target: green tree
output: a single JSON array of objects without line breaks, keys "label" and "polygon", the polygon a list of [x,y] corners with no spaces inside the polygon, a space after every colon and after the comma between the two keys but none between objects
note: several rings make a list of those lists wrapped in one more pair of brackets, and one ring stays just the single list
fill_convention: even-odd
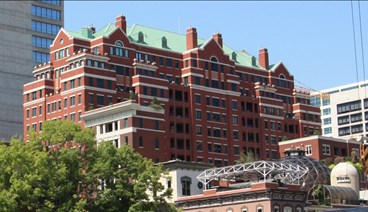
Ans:
[{"label": "green tree", "polygon": [[[27,143],[18,138],[13,138],[9,146],[4,145],[0,145],[0,166],[2,170],[0,173],[0,208],[5,210],[16,211],[71,211],[83,207],[84,200],[81,199],[78,191],[80,182],[83,178],[82,171],[82,155],[78,148],[66,148],[64,144],[68,140],[75,140],[78,138],[85,142],[92,132],[88,130],[83,130],[79,127],[69,122],[54,121],[46,123],[43,131],[39,136],[34,132],[30,132],[30,139]],[[44,138],[50,141],[44,140]]]},{"label": "green tree", "polygon": [[252,151],[248,151],[248,152],[246,155],[242,150],[240,154],[239,160],[236,161],[236,164],[240,164],[254,162],[254,156]]},{"label": "green tree", "polygon": [[[160,177],[165,173],[162,167],[154,165],[152,161],[143,157],[137,153],[129,146],[125,145],[120,148],[116,148],[111,142],[106,141],[100,143],[95,154],[95,163],[91,172],[87,173],[91,178],[94,178],[95,184],[98,184],[97,189],[97,197],[90,206],[89,210],[98,211],[155,211],[159,210],[166,211],[175,211],[173,205],[167,204],[165,198],[171,198],[171,188],[164,191],[164,187],[159,181]],[[148,193],[152,194],[151,199]]]},{"label": "green tree", "polygon": [[175,206],[166,203],[165,199],[171,197],[171,189],[165,190],[159,179],[166,174],[162,167],[154,165],[152,161],[145,158],[126,145],[121,148],[117,148],[110,142],[102,142],[96,149],[95,136],[91,129],[85,129],[74,123],[67,121],[51,121],[45,123],[42,133],[29,132],[29,141],[25,142],[18,138],[13,138],[9,146],[0,143],[0,207],[2,211],[129,211],[176,211]]}]

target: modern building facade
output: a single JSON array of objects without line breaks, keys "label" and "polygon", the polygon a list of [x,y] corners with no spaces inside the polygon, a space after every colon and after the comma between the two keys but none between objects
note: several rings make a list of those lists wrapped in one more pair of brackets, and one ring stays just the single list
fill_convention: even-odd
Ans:
[{"label": "modern building facade", "polygon": [[32,128],[37,131],[42,130],[42,123],[47,120],[62,119],[72,120],[85,126],[95,128],[99,140],[106,139],[113,140],[116,145],[130,144],[139,152],[157,162],[167,161],[173,159],[202,162],[221,166],[233,164],[238,157],[241,151],[253,151],[256,159],[277,159],[279,155],[278,150],[278,143],[284,135],[290,139],[312,135],[315,131],[320,129],[320,117],[319,108],[309,105],[309,93],[295,89],[293,77],[281,62],[270,66],[267,49],[259,50],[258,59],[244,51],[237,51],[224,44],[222,35],[217,33],[207,40],[197,38],[196,28],[188,28],[186,35],[179,34],[138,25],[127,27],[125,16],[118,16],[114,24],[109,24],[97,31],[92,27],[83,28],[78,33],[61,29],[50,49],[50,62],[34,67],[34,81],[24,85],[24,136]]},{"label": "modern building facade", "polygon": [[321,108],[322,131],[324,136],[330,136],[336,138],[360,140],[362,136],[366,137],[368,133],[366,121],[368,120],[368,98],[367,89],[368,81],[362,81],[362,82],[350,84],[333,88],[327,89],[317,93],[313,93],[311,99],[311,103],[316,106]]},{"label": "modern building facade", "polygon": [[57,33],[63,25],[63,1],[59,0],[41,0],[39,1],[0,1],[0,50],[0,88],[0,140],[4,139],[9,140],[12,136],[19,135],[23,135],[23,100],[22,96],[24,84],[32,81],[33,77],[32,69],[36,64],[49,62],[49,47]]}]

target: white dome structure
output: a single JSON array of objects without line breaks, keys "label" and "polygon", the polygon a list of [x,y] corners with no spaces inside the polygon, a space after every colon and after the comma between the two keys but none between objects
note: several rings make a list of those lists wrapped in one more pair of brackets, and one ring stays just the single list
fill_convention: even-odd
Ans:
[{"label": "white dome structure", "polygon": [[331,182],[331,186],[347,187],[352,188],[359,196],[359,174],[357,170],[352,164],[345,162],[341,162],[334,167],[331,172],[331,178],[330,176]]}]

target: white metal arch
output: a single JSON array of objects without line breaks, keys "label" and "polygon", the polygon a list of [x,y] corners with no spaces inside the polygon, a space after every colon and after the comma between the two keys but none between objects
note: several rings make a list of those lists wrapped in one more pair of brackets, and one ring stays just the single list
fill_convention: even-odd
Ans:
[{"label": "white metal arch", "polygon": [[236,176],[248,173],[254,173],[262,176],[265,182],[270,173],[274,175],[273,179],[278,179],[292,183],[293,182],[297,182],[299,185],[299,179],[305,175],[308,171],[308,168],[299,165],[285,164],[281,162],[269,161],[256,161],[256,162],[240,164],[236,165],[223,167],[219,168],[207,169],[197,176],[197,179],[205,185],[205,189],[207,189],[207,185],[213,180],[226,179],[230,179]]}]

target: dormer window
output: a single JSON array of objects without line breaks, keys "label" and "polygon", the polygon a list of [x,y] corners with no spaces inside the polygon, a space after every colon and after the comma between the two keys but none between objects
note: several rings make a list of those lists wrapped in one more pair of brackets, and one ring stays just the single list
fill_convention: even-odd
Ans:
[{"label": "dormer window", "polygon": [[162,37],[162,48],[168,48],[167,43],[167,41],[166,37]]},{"label": "dormer window", "polygon": [[237,55],[234,51],[232,54],[232,60],[236,61],[237,57]]},{"label": "dormer window", "polygon": [[144,34],[140,31],[138,34],[138,41],[139,43],[143,43],[144,41]]}]

